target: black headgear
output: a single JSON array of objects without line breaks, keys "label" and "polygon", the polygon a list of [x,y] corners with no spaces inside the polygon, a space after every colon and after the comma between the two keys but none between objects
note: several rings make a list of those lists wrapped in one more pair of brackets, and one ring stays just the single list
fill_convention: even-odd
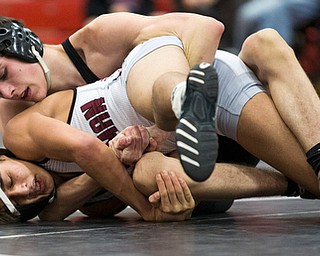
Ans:
[{"label": "black headgear", "polygon": [[14,57],[27,62],[33,63],[38,62],[38,60],[31,48],[34,46],[37,52],[43,57],[43,44],[37,35],[29,29],[24,26],[23,24],[16,20],[8,20],[8,22],[3,22],[3,25],[0,29],[0,53],[4,55]]},{"label": "black headgear", "polygon": [[37,216],[48,204],[52,203],[55,197],[55,190],[53,190],[51,194],[47,197],[37,202],[26,205],[17,205],[16,208],[20,214],[20,221],[26,221],[31,219]]}]

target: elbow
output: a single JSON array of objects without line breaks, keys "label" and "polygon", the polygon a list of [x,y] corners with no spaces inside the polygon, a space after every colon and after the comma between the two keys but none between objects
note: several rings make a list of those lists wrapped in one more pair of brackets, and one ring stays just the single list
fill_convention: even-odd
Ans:
[{"label": "elbow", "polygon": [[[259,31],[249,36],[244,42],[242,46],[241,53],[242,54],[246,54],[247,52],[251,52],[255,53],[256,52],[268,54],[271,52],[274,54],[280,54],[279,58],[281,57],[285,57],[286,55],[290,55],[295,54],[293,50],[280,35],[276,30],[270,28],[266,28]],[[274,50],[277,49],[277,51]]]},{"label": "elbow", "polygon": [[210,25],[210,26],[214,27],[215,31],[217,31],[217,32],[221,37],[224,32],[225,28],[225,27],[223,23],[215,19],[214,20],[214,21],[210,23],[215,23]]},{"label": "elbow", "polygon": [[82,134],[85,135],[80,137],[82,138],[78,138],[74,141],[70,150],[70,154],[72,161],[77,163],[80,164],[89,159],[93,158],[96,154],[97,155],[101,147],[101,141],[100,141],[95,137],[91,135],[87,134]]},{"label": "elbow", "polygon": [[224,33],[225,27],[223,23],[214,18],[210,17],[205,17],[203,20],[202,24],[201,24],[203,32],[204,31],[206,31],[206,33],[211,33],[210,37],[211,36],[214,38],[221,38],[223,33]]}]

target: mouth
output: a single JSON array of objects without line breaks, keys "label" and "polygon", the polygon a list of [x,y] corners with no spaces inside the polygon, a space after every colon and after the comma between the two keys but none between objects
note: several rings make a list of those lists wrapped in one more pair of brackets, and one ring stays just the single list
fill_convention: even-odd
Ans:
[{"label": "mouth", "polygon": [[34,193],[39,195],[43,195],[45,192],[45,188],[46,190],[45,184],[43,180],[37,176],[35,176],[34,181]]},{"label": "mouth", "polygon": [[22,101],[23,100],[27,100],[27,99],[30,95],[30,88],[28,87],[27,86],[26,90],[24,90],[21,96]]}]

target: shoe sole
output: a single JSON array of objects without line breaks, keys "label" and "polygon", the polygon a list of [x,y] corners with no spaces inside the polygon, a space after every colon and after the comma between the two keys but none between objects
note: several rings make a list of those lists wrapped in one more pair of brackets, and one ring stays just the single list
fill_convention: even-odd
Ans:
[{"label": "shoe sole", "polygon": [[210,176],[214,169],[218,152],[218,137],[216,133],[215,120],[216,103],[218,92],[218,79],[215,69],[209,64],[203,63],[196,66],[191,70],[187,79],[186,99],[182,107],[182,114],[180,119],[176,128],[176,136],[177,148],[182,166],[189,177],[196,181],[204,181]]}]

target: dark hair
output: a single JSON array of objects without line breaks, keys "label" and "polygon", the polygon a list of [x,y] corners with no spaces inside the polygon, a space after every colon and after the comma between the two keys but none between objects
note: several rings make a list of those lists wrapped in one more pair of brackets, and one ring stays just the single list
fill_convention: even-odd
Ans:
[{"label": "dark hair", "polygon": [[11,224],[20,222],[21,220],[20,216],[14,215],[9,212],[5,206],[4,205],[3,209],[0,210],[0,225],[3,224]]}]

